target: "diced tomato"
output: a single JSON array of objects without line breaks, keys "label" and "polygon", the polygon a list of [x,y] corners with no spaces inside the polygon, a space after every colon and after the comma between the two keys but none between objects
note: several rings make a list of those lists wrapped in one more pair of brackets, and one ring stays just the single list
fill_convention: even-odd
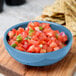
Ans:
[{"label": "diced tomato", "polygon": [[9,38],[13,38],[14,34],[14,32],[13,31],[9,31],[8,34]]},{"label": "diced tomato", "polygon": [[54,31],[52,30],[46,33],[48,35],[46,36],[52,37],[56,36],[55,35]]},{"label": "diced tomato", "polygon": [[33,45],[29,47],[27,51],[28,52],[32,53],[35,52],[35,46]]},{"label": "diced tomato", "polygon": [[49,45],[43,45],[43,49],[47,50],[48,46]]},{"label": "diced tomato", "polygon": [[59,32],[60,31],[56,30],[55,33],[59,34]]},{"label": "diced tomato", "polygon": [[16,40],[17,36],[15,36],[14,35],[13,40]]},{"label": "diced tomato", "polygon": [[29,28],[27,27],[26,27],[24,32],[27,33],[29,32]]},{"label": "diced tomato", "polygon": [[12,30],[14,33],[15,35],[16,33],[16,29],[12,29]]},{"label": "diced tomato", "polygon": [[20,34],[20,33],[17,29],[16,34],[16,36]]},{"label": "diced tomato", "polygon": [[36,30],[35,35],[35,36],[39,37],[41,33],[41,31],[37,32]]},{"label": "diced tomato", "polygon": [[11,45],[14,41],[15,40],[11,39],[8,41],[9,45]]},{"label": "diced tomato", "polygon": [[41,23],[41,26],[44,28],[49,28],[50,24],[48,23]]},{"label": "diced tomato", "polygon": [[67,40],[67,36],[66,35],[64,36],[58,36],[58,40],[60,40],[62,42],[66,42]]},{"label": "diced tomato", "polygon": [[51,41],[54,41],[55,43],[56,39],[55,37],[51,37]]},{"label": "diced tomato", "polygon": [[50,45],[51,48],[57,47],[57,44],[54,42],[53,41]]},{"label": "diced tomato", "polygon": [[8,34],[9,38],[8,41],[9,45],[13,46],[12,47],[22,51],[24,51],[32,53],[44,53],[53,51],[58,50],[64,47],[65,46],[67,45],[65,44],[68,39],[67,35],[63,32],[59,32],[58,30],[54,30],[51,28],[49,23],[45,23],[33,22],[29,22],[27,27],[25,29],[21,27],[20,27],[17,29],[12,29],[12,31],[9,31]]},{"label": "diced tomato", "polygon": [[18,43],[18,47],[22,47],[24,46],[20,43]]},{"label": "diced tomato", "polygon": [[47,38],[44,33],[41,33],[39,37],[40,40],[46,40]]},{"label": "diced tomato", "polygon": [[63,37],[59,35],[58,38],[59,41],[63,42]]},{"label": "diced tomato", "polygon": [[66,42],[68,38],[67,38],[66,34],[63,38],[63,42]]},{"label": "diced tomato", "polygon": [[17,50],[25,51],[26,50],[22,47],[17,47],[19,46],[15,47]]},{"label": "diced tomato", "polygon": [[55,47],[54,50],[55,51],[61,49],[59,47]]},{"label": "diced tomato", "polygon": [[28,36],[27,33],[23,32],[22,31],[21,35],[23,39],[23,40]]},{"label": "diced tomato", "polygon": [[45,49],[41,49],[40,52],[41,53],[46,53],[47,51]]},{"label": "diced tomato", "polygon": [[40,53],[40,47],[35,47],[35,53]]},{"label": "diced tomato", "polygon": [[34,29],[35,26],[33,22],[30,22],[28,25],[28,27]]},{"label": "diced tomato", "polygon": [[42,31],[46,34],[51,31],[49,30],[51,29],[47,29],[47,28]]},{"label": "diced tomato", "polygon": [[50,52],[54,50],[50,47],[47,47],[47,52]]},{"label": "diced tomato", "polygon": [[46,41],[44,41],[40,40],[39,43],[40,44],[46,44]]},{"label": "diced tomato", "polygon": [[23,46],[26,51],[29,47],[29,45],[28,44],[24,44]]},{"label": "diced tomato", "polygon": [[20,29],[18,29],[20,33],[24,32],[24,28],[20,27],[18,28]]},{"label": "diced tomato", "polygon": [[62,42],[58,40],[56,40],[57,47],[58,46],[62,46]]},{"label": "diced tomato", "polygon": [[38,41],[32,40],[28,40],[29,43],[34,45],[38,45],[40,43]]},{"label": "diced tomato", "polygon": [[51,38],[49,41],[48,39],[47,45],[50,45],[52,42]]},{"label": "diced tomato", "polygon": [[16,35],[18,35],[22,33],[23,31],[24,33],[24,28],[21,28],[21,27],[16,31]]},{"label": "diced tomato", "polygon": [[18,45],[18,43],[19,42],[15,41],[15,44]]},{"label": "diced tomato", "polygon": [[40,25],[40,23],[38,22],[34,22],[35,27]]},{"label": "diced tomato", "polygon": [[22,39],[21,44],[24,44],[25,42],[25,40],[23,40]]},{"label": "diced tomato", "polygon": [[35,34],[32,38],[32,40],[36,40],[37,42],[38,38]]}]

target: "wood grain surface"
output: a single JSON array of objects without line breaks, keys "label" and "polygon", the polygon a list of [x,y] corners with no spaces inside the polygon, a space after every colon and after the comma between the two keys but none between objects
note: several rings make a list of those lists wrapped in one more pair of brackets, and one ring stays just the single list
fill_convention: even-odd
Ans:
[{"label": "wood grain surface", "polygon": [[72,76],[72,74],[75,70],[76,62],[76,39],[74,36],[73,43],[72,47],[70,51],[65,58],[60,61],[59,62],[49,66],[41,67],[35,67],[24,65],[18,62],[11,57],[8,53],[4,47],[3,41],[4,40],[0,39],[0,72],[1,72],[7,75],[8,76]]}]

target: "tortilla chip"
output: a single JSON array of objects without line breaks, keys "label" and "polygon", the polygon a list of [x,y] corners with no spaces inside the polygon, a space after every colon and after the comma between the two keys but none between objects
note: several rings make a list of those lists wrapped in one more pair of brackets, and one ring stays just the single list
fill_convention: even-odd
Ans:
[{"label": "tortilla chip", "polygon": [[70,28],[74,31],[76,31],[76,23],[73,19],[72,16],[65,15],[66,25],[68,27],[72,27]]},{"label": "tortilla chip", "polygon": [[64,24],[65,22],[65,20],[62,20],[57,18],[47,17],[39,16],[34,19],[36,20],[46,21],[55,22],[59,24]]},{"label": "tortilla chip", "polygon": [[60,15],[56,14],[52,16],[44,15],[42,15],[43,18],[48,17],[54,18],[58,18],[64,20],[65,18],[64,14],[58,14]]},{"label": "tortilla chip", "polygon": [[73,36],[76,36],[76,32],[71,29],[73,28],[66,26],[65,27],[70,30]]},{"label": "tortilla chip", "polygon": [[[66,20],[66,26],[72,33],[74,37],[74,35],[76,35],[76,14],[72,4],[71,4],[73,0],[70,0],[70,1],[65,1],[64,5],[65,5],[65,8],[64,11],[65,11],[65,20]],[[71,2],[70,2],[71,1]]]},{"label": "tortilla chip", "polygon": [[51,6],[46,6],[48,7],[45,7],[42,14],[45,15],[52,16],[56,14],[56,13],[51,11]]},{"label": "tortilla chip", "polygon": [[65,16],[63,15],[55,15],[57,16],[52,16],[52,18],[59,18],[57,19],[65,20]]},{"label": "tortilla chip", "polygon": [[65,22],[66,21],[56,18],[47,17],[42,20],[47,21],[55,22],[59,24],[64,24]]},{"label": "tortilla chip", "polygon": [[60,0],[60,7],[63,12],[64,12],[64,4],[65,0]]},{"label": "tortilla chip", "polygon": [[64,4],[65,2],[70,8],[71,9],[76,12],[76,1],[74,0],[65,0]]},{"label": "tortilla chip", "polygon": [[[75,10],[72,8],[71,7],[70,9],[71,5],[68,5],[67,3],[63,3],[65,4],[65,16],[67,14],[71,16],[72,16],[72,17],[76,22],[76,11],[75,13],[76,7]],[[72,6],[73,7],[73,4]]]},{"label": "tortilla chip", "polygon": [[42,14],[45,15],[52,16],[56,14],[57,13],[64,13],[63,9],[60,7],[60,0],[56,0],[56,1],[53,5],[49,6],[46,6],[44,9]]}]

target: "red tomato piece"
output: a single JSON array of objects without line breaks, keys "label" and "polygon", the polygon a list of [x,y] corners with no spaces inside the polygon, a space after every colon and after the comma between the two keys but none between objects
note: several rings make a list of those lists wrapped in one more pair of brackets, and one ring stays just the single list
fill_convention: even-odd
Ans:
[{"label": "red tomato piece", "polygon": [[53,41],[50,45],[51,48],[57,47],[57,44],[54,42]]},{"label": "red tomato piece", "polygon": [[55,47],[54,50],[55,51],[61,49],[59,47]]},{"label": "red tomato piece", "polygon": [[54,41],[55,43],[56,39],[55,37],[51,37],[51,41]]},{"label": "red tomato piece", "polygon": [[67,38],[66,34],[63,38],[63,42],[66,42],[68,38]]},{"label": "red tomato piece", "polygon": [[23,44],[19,43],[18,42],[18,47],[23,47]]},{"label": "red tomato piece", "polygon": [[9,38],[13,38],[14,34],[14,32],[13,31],[9,31],[8,34]]},{"label": "red tomato piece", "polygon": [[35,53],[40,53],[40,47],[35,47]]},{"label": "red tomato piece", "polygon": [[14,40],[16,41],[17,36],[14,36],[13,39]]},{"label": "red tomato piece", "polygon": [[38,41],[39,40],[37,36],[36,35],[32,37],[32,40]]},{"label": "red tomato piece", "polygon": [[36,46],[32,45],[28,48],[27,52],[33,53],[34,51],[35,53],[35,47]]},{"label": "red tomato piece", "polygon": [[24,41],[27,36],[28,36],[26,32],[22,32],[21,35],[21,36],[23,39]]},{"label": "red tomato piece", "polygon": [[38,45],[40,43],[38,41],[32,40],[28,40],[29,43],[34,45]]},{"label": "red tomato piece", "polygon": [[44,33],[41,33],[39,37],[40,40],[46,40],[47,38]]},{"label": "red tomato piece", "polygon": [[20,29],[18,29],[20,33],[24,32],[24,28],[20,27],[18,28]]},{"label": "red tomato piece", "polygon": [[50,38],[47,43],[47,45],[49,45],[53,42],[52,41]]},{"label": "red tomato piece", "polygon": [[54,50],[50,47],[47,47],[47,52],[50,52]]},{"label": "red tomato piece", "polygon": [[56,36],[55,35],[54,31],[52,30],[46,33],[48,35],[46,36],[52,37]]},{"label": "red tomato piece", "polygon": [[15,35],[16,33],[16,29],[12,29],[12,30],[14,33]]},{"label": "red tomato piece", "polygon": [[30,22],[28,25],[29,28],[30,26],[33,30],[35,26],[33,22]]},{"label": "red tomato piece", "polygon": [[19,42],[15,41],[15,44],[18,45],[18,43]]},{"label": "red tomato piece", "polygon": [[48,23],[41,23],[41,26],[44,28],[49,28],[50,26],[50,24]]},{"label": "red tomato piece", "polygon": [[63,37],[59,35],[58,38],[59,41],[63,42]]},{"label": "red tomato piece", "polygon": [[55,33],[59,34],[59,32],[60,31],[56,30]]},{"label": "red tomato piece", "polygon": [[17,50],[24,51],[26,50],[22,47],[15,46],[17,47],[15,47]]},{"label": "red tomato piece", "polygon": [[43,45],[43,49],[47,50],[48,46],[49,45]]},{"label": "red tomato piece", "polygon": [[47,51],[45,49],[41,49],[40,52],[41,53],[46,53]]},{"label": "red tomato piece", "polygon": [[35,27],[40,25],[40,23],[38,22],[34,22],[34,25]]},{"label": "red tomato piece", "polygon": [[11,45],[14,41],[15,40],[11,39],[8,41],[9,45]]},{"label": "red tomato piece", "polygon": [[24,44],[23,46],[26,51],[29,47],[29,45],[28,44]]},{"label": "red tomato piece", "polygon": [[20,33],[17,29],[16,34],[16,36],[20,34]]}]

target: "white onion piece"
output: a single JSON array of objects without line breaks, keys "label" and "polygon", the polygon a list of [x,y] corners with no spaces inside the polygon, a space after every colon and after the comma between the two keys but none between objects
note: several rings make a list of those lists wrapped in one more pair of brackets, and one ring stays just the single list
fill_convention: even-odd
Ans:
[{"label": "white onion piece", "polygon": [[39,27],[35,27],[36,32],[37,31],[41,31],[39,29]]}]

